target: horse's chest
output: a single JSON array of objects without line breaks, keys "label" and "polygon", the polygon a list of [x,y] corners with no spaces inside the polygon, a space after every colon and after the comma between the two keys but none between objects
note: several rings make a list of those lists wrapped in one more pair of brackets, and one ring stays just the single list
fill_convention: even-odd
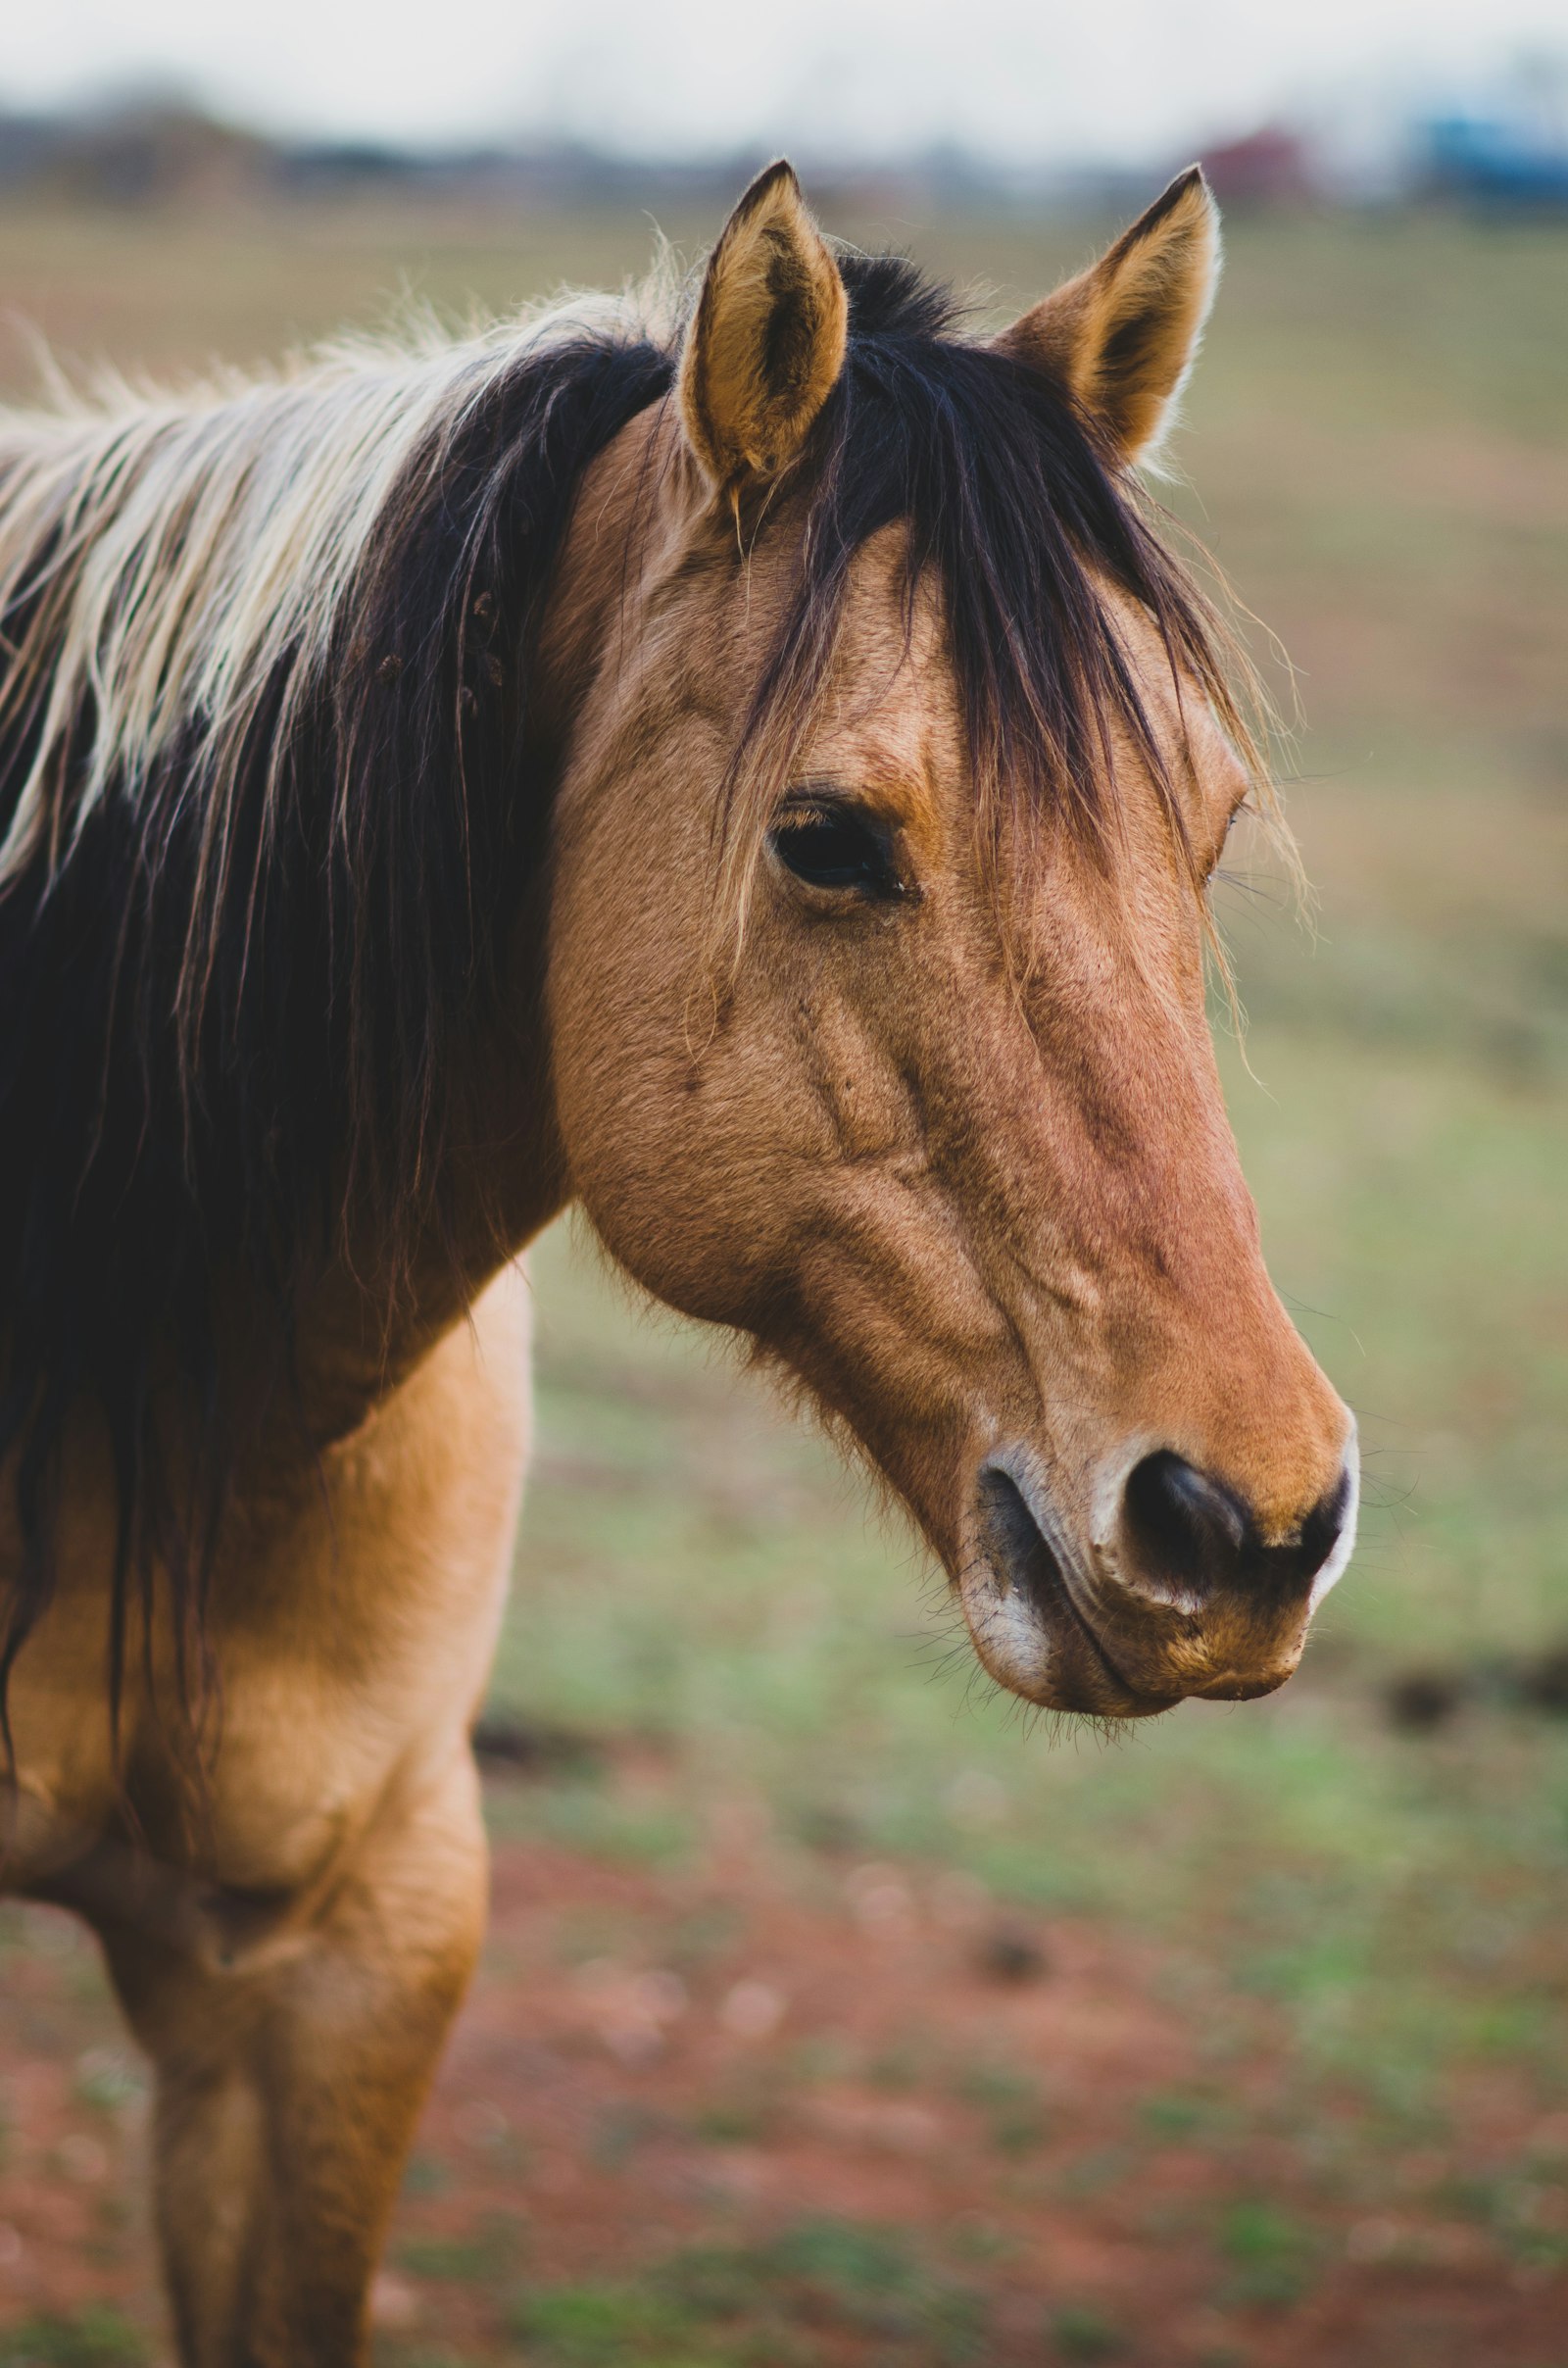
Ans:
[{"label": "horse's chest", "polygon": [[[187,1761],[171,1709],[178,1694],[169,1640],[155,1639],[153,1687],[144,1684],[133,1650],[123,1724],[125,1788],[140,1835],[170,1866],[198,1858],[236,1893],[284,1894],[318,1883],[420,1760],[450,1750],[481,1696],[502,1609],[527,1443],[526,1330],[517,1283],[510,1277],[435,1354],[371,1423],[301,1479],[296,1495],[242,1527],[219,1574],[210,1637],[219,1681],[214,1700],[220,1741],[194,1830]],[[102,1691],[106,1623],[103,1523],[82,1534],[59,1603],[22,1658],[13,1688],[22,1786],[21,1843],[10,1879],[42,1887],[122,1822]]]},{"label": "horse's chest", "polygon": [[525,1346],[492,1324],[487,1341],[461,1334],[432,1359],[416,1393],[331,1460],[327,1502],[276,1541],[226,1623],[223,1739],[215,1787],[220,1865],[225,1882],[258,1886],[309,1883],[376,1812],[383,1797],[421,1757],[448,1748],[476,1709],[488,1673],[505,1596],[526,1447],[527,1404]]}]

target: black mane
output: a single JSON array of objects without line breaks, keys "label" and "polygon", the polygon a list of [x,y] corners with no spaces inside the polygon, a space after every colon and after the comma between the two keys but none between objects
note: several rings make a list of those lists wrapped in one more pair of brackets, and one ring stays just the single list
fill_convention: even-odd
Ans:
[{"label": "black mane", "polygon": [[[531,654],[581,472],[624,424],[670,389],[675,351],[625,332],[524,347],[428,432],[388,496],[333,626],[329,659],[303,690],[290,653],[219,770],[203,717],[79,812],[76,789],[101,726],[87,700],[47,744],[45,704],[77,561],[68,543],[34,552],[0,632],[0,839],[41,764],[59,823],[0,886],[0,1460],[13,1457],[24,1564],[0,1632],[0,1688],[50,1596],[63,1431],[74,1407],[96,1406],[109,1444],[122,1508],[109,1688],[118,1705],[128,1602],[163,1570],[181,1654],[199,1655],[204,1589],[238,1443],[215,1332],[214,1280],[240,1274],[274,1312],[278,1380],[286,1380],[291,1313],[301,1279],[339,1240],[350,1201],[383,1245],[389,1289],[441,1217],[454,1049],[498,1007],[501,952],[545,832],[552,764],[527,696]],[[958,338],[951,300],[897,258],[849,258],[850,356],[802,463],[798,586],[742,741],[801,718],[825,671],[853,554],[883,524],[909,522],[909,591],[928,570],[940,582],[979,797],[1054,800],[1092,828],[1113,719],[1159,761],[1105,605],[1110,584],[1150,613],[1177,664],[1227,706],[1205,611],[1064,395],[1020,365]],[[173,1407],[186,1443],[177,1478],[161,1449]],[[182,1692],[200,1694],[198,1659],[184,1657]]]}]

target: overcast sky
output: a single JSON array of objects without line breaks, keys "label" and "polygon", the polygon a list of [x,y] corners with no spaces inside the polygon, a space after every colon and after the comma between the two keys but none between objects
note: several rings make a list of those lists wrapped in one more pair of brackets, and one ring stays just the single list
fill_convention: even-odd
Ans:
[{"label": "overcast sky", "polygon": [[743,0],[0,0],[0,103],[28,104],[172,81],[238,116],[279,127],[433,141],[554,129],[651,152],[781,145],[874,154],[947,138],[1036,164],[1093,156],[1133,158],[1246,128],[1270,114],[1367,86],[1460,84],[1533,49],[1568,53],[1568,0],[793,0],[775,10]]}]

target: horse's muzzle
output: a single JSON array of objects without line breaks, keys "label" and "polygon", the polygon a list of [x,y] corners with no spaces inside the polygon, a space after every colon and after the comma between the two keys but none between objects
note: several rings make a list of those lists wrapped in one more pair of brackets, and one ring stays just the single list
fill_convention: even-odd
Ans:
[{"label": "horse's muzzle", "polygon": [[1282,1538],[1265,1539],[1253,1511],[1237,1492],[1164,1449],[1144,1456],[1127,1475],[1103,1537],[1085,1544],[1075,1535],[1023,1450],[993,1456],[982,1466],[975,1487],[959,1592],[979,1656],[993,1675],[1024,1699],[1054,1708],[1121,1719],[1152,1715],[1188,1697],[1241,1701],[1270,1693],[1295,1672],[1312,1613],[1346,1566],[1354,1539],[1357,1468],[1352,1438],[1338,1478]]}]

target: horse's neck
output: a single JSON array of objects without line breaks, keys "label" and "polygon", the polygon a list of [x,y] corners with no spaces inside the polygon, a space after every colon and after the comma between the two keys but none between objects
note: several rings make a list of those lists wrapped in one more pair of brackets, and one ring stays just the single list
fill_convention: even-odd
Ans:
[{"label": "horse's neck", "polygon": [[[502,1264],[518,1254],[572,1197],[568,1167],[556,1123],[546,1005],[549,919],[546,865],[514,922],[508,956],[505,1022],[452,1049],[463,1122],[448,1150],[440,1217],[392,1290],[380,1246],[369,1231],[346,1256],[323,1270],[301,1308],[296,1353],[298,1383],[310,1434],[318,1441],[344,1436],[406,1378],[468,1308]],[[630,542],[652,523],[640,501],[647,483],[649,438],[659,432],[661,407],[635,420],[590,470],[539,640],[538,676],[529,697],[555,757],[542,759],[538,794],[548,801],[574,727],[601,672],[627,584]]]},{"label": "horse's neck", "polygon": [[453,1049],[461,1070],[462,1139],[451,1145],[439,1193],[439,1209],[395,1273],[372,1225],[357,1225],[351,1209],[344,1252],[327,1261],[307,1288],[299,1307],[287,1419],[296,1431],[301,1411],[309,1435],[318,1446],[348,1434],[414,1370],[470,1307],[492,1277],[564,1208],[570,1187],[554,1118],[543,1006],[542,962],[523,958],[514,964],[514,997],[506,1028],[487,1040]]}]

